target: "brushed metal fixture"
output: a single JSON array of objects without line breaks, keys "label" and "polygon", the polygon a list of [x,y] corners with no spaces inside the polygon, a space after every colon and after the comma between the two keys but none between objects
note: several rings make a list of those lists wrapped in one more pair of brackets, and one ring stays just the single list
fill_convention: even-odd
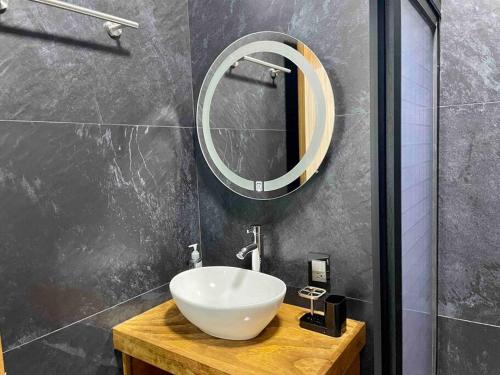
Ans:
[{"label": "brushed metal fixture", "polygon": [[8,7],[8,0],[0,0],[0,13],[2,13],[6,11]]},{"label": "brushed metal fixture", "polygon": [[120,37],[122,33],[122,25],[120,24],[109,21],[108,21],[103,24],[103,25],[108,34],[111,38],[115,39]]},{"label": "brushed metal fixture", "polygon": [[287,68],[255,58],[248,56],[243,56],[242,58],[231,65],[231,69],[238,67],[240,61],[246,61],[258,64],[270,68],[269,71],[270,75],[274,82],[280,72],[287,73],[291,73],[291,70]]},{"label": "brushed metal fixture", "polygon": [[262,249],[261,242],[261,233],[260,235],[261,225],[252,225],[247,231],[248,234],[253,234],[253,243],[250,244],[242,248],[236,255],[238,259],[242,260],[250,253],[252,253],[252,270],[255,271],[260,272],[261,264]]},{"label": "brushed metal fixture", "polygon": [[311,300],[310,301],[310,312],[311,316],[314,316],[314,301],[318,300],[321,297],[326,293],[326,290],[321,288],[310,286],[306,286],[299,291],[298,294],[300,297]]},{"label": "brushed metal fixture", "polygon": [[[140,28],[137,22],[126,19],[76,5],[58,0],[28,0],[30,1],[62,9],[89,16],[100,19],[105,20],[104,27],[110,37],[115,38],[119,38],[122,33],[122,28],[127,27],[136,29]],[[0,11],[5,11],[8,7],[8,0],[0,0]]]}]

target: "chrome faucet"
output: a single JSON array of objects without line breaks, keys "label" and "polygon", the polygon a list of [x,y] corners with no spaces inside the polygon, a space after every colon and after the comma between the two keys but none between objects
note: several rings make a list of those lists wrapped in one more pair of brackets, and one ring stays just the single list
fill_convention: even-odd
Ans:
[{"label": "chrome faucet", "polygon": [[253,234],[253,243],[250,244],[242,248],[236,255],[238,259],[242,260],[250,253],[252,253],[252,270],[255,271],[260,272],[261,264],[262,249],[261,244],[261,237],[260,232],[261,226],[257,225],[252,225],[247,231],[248,234]]}]

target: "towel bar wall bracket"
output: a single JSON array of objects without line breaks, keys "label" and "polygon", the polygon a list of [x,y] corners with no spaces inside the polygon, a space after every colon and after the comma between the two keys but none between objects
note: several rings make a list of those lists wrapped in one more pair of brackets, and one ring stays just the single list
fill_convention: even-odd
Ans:
[{"label": "towel bar wall bracket", "polygon": [[[83,7],[62,1],[58,0],[28,0],[30,1],[58,8],[104,20],[106,21],[103,26],[111,38],[116,39],[121,36],[123,28],[127,27],[136,29],[140,26],[137,22],[122,18]],[[7,11],[9,0],[0,0],[0,13]]]},{"label": "towel bar wall bracket", "polygon": [[120,38],[120,37],[122,33],[123,26],[120,24],[115,23],[110,21],[106,21],[103,25],[108,34],[111,38],[116,39]]}]

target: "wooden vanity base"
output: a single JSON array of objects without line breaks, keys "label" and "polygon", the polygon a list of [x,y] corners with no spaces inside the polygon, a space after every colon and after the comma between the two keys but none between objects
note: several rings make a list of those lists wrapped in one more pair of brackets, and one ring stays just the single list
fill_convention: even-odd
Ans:
[{"label": "wooden vanity base", "polygon": [[307,310],[283,303],[278,314],[259,336],[253,339],[244,341],[233,341],[214,338],[202,332],[184,318],[173,301],[168,301],[113,328],[113,339],[115,348],[123,353],[123,366],[125,375],[151,375],[180,374],[184,375],[255,374],[276,374],[305,374],[359,375],[360,369],[359,354],[365,344],[365,324],[354,320],[347,320],[347,332],[339,339],[303,329],[299,326],[299,318]]},{"label": "wooden vanity base", "polygon": [[[126,375],[173,375],[172,373],[165,371],[144,362],[138,359],[129,356],[123,353],[123,374]],[[360,375],[360,360],[358,355],[344,375]]]},{"label": "wooden vanity base", "polygon": [[167,375],[172,374],[140,360],[129,356],[123,353],[122,355],[123,371],[123,375]]}]

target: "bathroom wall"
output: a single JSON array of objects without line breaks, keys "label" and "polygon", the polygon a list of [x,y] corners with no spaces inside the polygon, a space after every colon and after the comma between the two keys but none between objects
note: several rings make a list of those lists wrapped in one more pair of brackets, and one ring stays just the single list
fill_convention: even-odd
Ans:
[{"label": "bathroom wall", "polygon": [[439,155],[440,159],[439,186],[439,315],[438,326],[439,346],[438,359],[439,373],[443,375],[477,374],[482,375],[499,373],[500,365],[498,350],[500,343],[500,229],[500,77],[498,73],[500,64],[500,38],[498,32],[498,19],[500,15],[500,3],[492,0],[481,0],[473,2],[443,0],[441,36],[441,94]]},{"label": "bathroom wall", "polygon": [[[112,349],[110,327],[168,298],[166,283],[187,264],[186,245],[201,238],[205,264],[249,265],[236,260],[235,251],[251,240],[244,232],[248,224],[262,223],[265,241],[264,270],[283,279],[291,288],[287,301],[303,303],[293,296],[296,288],[306,285],[306,258],[309,251],[328,252],[332,257],[332,289],[349,297],[349,316],[370,322],[372,299],[370,183],[368,1],[299,1],[189,0],[163,1],[157,0],[122,2],[98,0],[83,0],[80,4],[139,21],[141,30],[125,30],[120,42],[109,39],[98,20],[27,2],[13,2],[7,12],[0,15],[1,70],[0,107],[0,273],[4,282],[0,284],[0,325],[9,374],[42,373],[117,374],[119,361]],[[240,36],[261,30],[283,31],[302,40],[319,56],[329,74],[335,91],[336,115],[333,143],[321,170],[304,188],[288,197],[269,202],[249,201],[230,192],[210,173],[198,149],[194,150],[193,90],[196,96],[208,67],[222,49]],[[369,346],[363,353],[363,373],[371,373],[372,352]]]},{"label": "bathroom wall", "polygon": [[186,245],[199,240],[199,218],[196,168],[193,145],[194,129],[187,1],[136,0],[126,1],[83,0],[79,4],[139,21],[140,30],[125,30],[120,42],[109,39],[99,20],[25,1],[11,2],[8,11],[0,15],[0,189],[0,327],[8,374],[117,374],[117,365],[109,330],[114,324],[166,299],[165,285],[173,275],[186,267],[188,256]]},{"label": "bathroom wall", "polygon": [[[332,277],[333,291],[350,296],[350,316],[370,321],[372,297],[372,259],[371,236],[369,73],[368,0],[339,1],[315,0],[301,1],[189,0],[189,7],[194,94],[196,99],[204,76],[213,61],[224,48],[239,37],[257,31],[278,31],[287,33],[303,41],[318,55],[329,75],[334,89],[336,109],[335,127],[331,148],[318,174],[304,187],[289,196],[273,201],[259,202],[240,197],[227,189],[211,174],[199,150],[197,154],[199,181],[202,248],[205,264],[222,264],[248,267],[248,262],[242,263],[235,256],[237,251],[252,240],[245,232],[250,224],[259,224],[263,226],[265,252],[263,270],[279,277],[289,286],[291,299],[295,289],[307,284],[307,253],[312,251],[329,253],[332,258]],[[368,348],[363,354],[364,373],[370,373],[372,349]]]}]

